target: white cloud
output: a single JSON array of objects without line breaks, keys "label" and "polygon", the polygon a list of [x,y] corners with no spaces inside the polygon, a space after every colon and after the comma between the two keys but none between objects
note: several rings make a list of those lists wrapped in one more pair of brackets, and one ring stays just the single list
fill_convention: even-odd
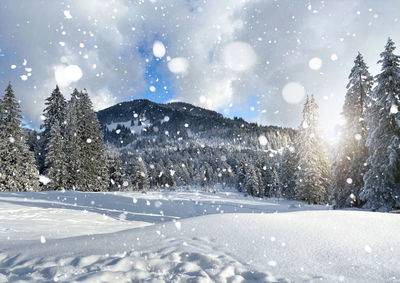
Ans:
[{"label": "white cloud", "polygon": [[[185,101],[213,109],[222,110],[237,107],[250,108],[245,104],[251,97],[259,102],[256,110],[264,110],[255,118],[258,122],[299,126],[302,104],[288,104],[282,93],[284,86],[291,82],[300,82],[309,93],[313,93],[319,103],[323,124],[330,121],[333,114],[338,114],[342,104],[348,75],[358,51],[362,52],[373,73],[379,72],[379,67],[375,64],[389,34],[400,44],[400,38],[395,39],[400,22],[391,22],[400,3],[393,1],[386,5],[380,5],[375,1],[351,1],[343,0],[312,3],[312,10],[319,10],[316,14],[307,10],[308,2],[284,0],[278,4],[274,1],[244,1],[240,0],[202,1],[170,0],[144,1],[72,0],[67,3],[56,1],[42,1],[4,0],[0,5],[0,33],[4,35],[0,41],[2,50],[13,50],[13,55],[7,61],[0,83],[5,86],[9,80],[14,82],[17,96],[21,100],[25,116],[36,125],[40,122],[44,99],[49,95],[57,82],[63,85],[62,90],[67,97],[74,87],[87,88],[97,110],[147,91],[150,85],[146,86],[144,80],[146,67],[157,58],[151,56],[154,43],[158,39],[173,60],[164,60],[166,54],[158,44],[156,57],[161,58],[156,71],[171,80],[175,90],[173,99]],[[80,72],[73,72],[75,80],[66,79],[62,76],[56,79],[54,67],[65,68],[71,65],[79,66],[83,76],[75,76]],[[18,77],[23,74],[9,68],[12,63],[19,67],[25,58],[27,66],[35,71],[25,82]],[[308,67],[309,60],[316,57],[324,63],[323,74]],[[173,67],[171,72],[171,61],[183,57],[186,63]],[[368,5],[376,14],[389,16],[374,18],[364,9]],[[234,42],[242,42],[244,48],[234,48],[231,53],[228,47]],[[332,62],[332,53],[341,60]],[[357,10],[362,11],[363,18],[357,15]]]}]

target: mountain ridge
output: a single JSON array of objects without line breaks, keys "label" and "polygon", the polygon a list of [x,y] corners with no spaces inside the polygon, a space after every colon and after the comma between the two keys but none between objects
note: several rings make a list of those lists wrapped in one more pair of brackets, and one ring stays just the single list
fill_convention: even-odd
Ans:
[{"label": "mountain ridge", "polygon": [[[146,137],[157,137],[164,136],[160,142],[164,142],[171,139],[180,141],[195,140],[211,140],[220,139],[222,142],[234,145],[246,145],[256,149],[272,149],[276,150],[286,146],[291,143],[296,132],[294,129],[271,125],[267,126],[249,122],[237,117],[231,118],[225,117],[220,113],[183,102],[158,103],[145,99],[138,99],[119,103],[108,108],[98,111],[97,115],[103,130],[105,141],[110,143],[118,147],[130,145]],[[265,146],[259,143],[259,136],[265,136],[268,142]]]}]

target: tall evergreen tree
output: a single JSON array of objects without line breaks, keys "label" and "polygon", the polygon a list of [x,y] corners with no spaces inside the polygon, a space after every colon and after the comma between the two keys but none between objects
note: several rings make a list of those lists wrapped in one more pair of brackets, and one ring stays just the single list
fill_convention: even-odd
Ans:
[{"label": "tall evergreen tree", "polygon": [[371,90],[373,83],[373,78],[370,74],[361,54],[359,53],[354,62],[355,64],[350,73],[346,96],[342,114],[346,122],[341,129],[341,139],[337,156],[333,166],[333,174],[334,176],[331,197],[332,201],[339,207],[348,206],[360,206],[362,203],[359,196],[364,183],[363,176],[367,169],[365,165],[368,154],[366,146],[366,137],[365,110],[368,103]]},{"label": "tall evergreen tree", "polygon": [[296,157],[297,157],[294,147],[293,146],[289,148],[285,148],[282,157],[281,166],[279,172],[281,183],[282,188],[282,192],[281,192],[283,197],[291,199],[295,197],[295,193],[296,183],[295,174],[298,162]]},{"label": "tall evergreen tree", "polygon": [[318,129],[318,108],[313,96],[310,100],[308,97],[303,110],[303,121],[300,127],[296,143],[297,149],[297,157],[298,163],[297,170],[295,174],[296,180],[296,192],[297,198],[308,201],[310,203],[323,203],[327,201],[328,195],[330,177],[329,166],[323,150],[322,140],[320,137]]},{"label": "tall evergreen tree", "polygon": [[[50,138],[51,129],[53,125],[57,125],[60,129],[61,138],[65,138],[66,115],[67,107],[67,103],[58,86],[58,84],[51,94],[46,100],[45,103],[46,107],[45,107],[43,115],[45,119],[41,127],[43,129],[42,136],[42,141],[45,152],[42,156],[49,154],[46,150],[51,137]],[[46,170],[45,164],[44,168],[41,168],[41,172]]]},{"label": "tall evergreen tree", "polygon": [[132,166],[131,173],[131,182],[134,190],[138,190],[146,192],[148,190],[149,186],[149,180],[146,166],[141,158],[140,157],[136,163],[131,165]]},{"label": "tall evergreen tree", "polygon": [[399,56],[393,53],[395,49],[394,42],[389,38],[385,47],[385,51],[380,54],[382,59],[377,62],[382,64],[382,72],[376,76],[376,80],[377,84],[372,93],[372,105],[368,108],[367,125],[368,129],[367,144],[370,154],[366,164],[370,167],[364,177],[364,187],[361,195],[362,199],[366,201],[366,206],[371,208],[388,210],[400,207],[400,108],[400,60]]},{"label": "tall evergreen tree", "polygon": [[108,172],[102,133],[100,129],[100,125],[96,115],[93,110],[92,103],[86,91],[80,92],[75,89],[68,104],[67,111],[67,129],[66,133],[67,137],[68,167],[68,173],[69,179],[68,183],[71,188],[84,191],[105,191],[108,187]]},{"label": "tall evergreen tree", "polygon": [[44,110],[45,119],[43,125],[40,127],[45,129],[42,134],[42,138],[45,149],[45,158],[44,171],[48,176],[51,181],[47,184],[47,189],[51,189],[55,190],[60,189],[68,189],[67,155],[65,154],[66,146],[66,101],[57,85],[50,97],[47,98],[45,103],[47,107]]},{"label": "tall evergreen tree", "polygon": [[65,152],[65,140],[62,135],[59,123],[55,122],[55,124],[51,126],[49,137],[46,150],[47,154],[46,157],[47,177],[51,180],[46,186],[47,189],[54,190],[64,190],[68,189],[68,175],[67,160]]},{"label": "tall evergreen tree", "polygon": [[21,112],[19,103],[16,98],[12,89],[11,84],[9,84],[7,88],[3,99],[0,106],[0,187],[0,191],[31,191],[38,190],[38,171],[35,164],[34,154],[30,151],[21,127]]},{"label": "tall evergreen tree", "polygon": [[278,169],[275,167],[274,166],[272,174],[273,176],[273,182],[271,188],[271,192],[272,196],[276,197],[280,197],[282,196],[281,183],[278,173]]},{"label": "tall evergreen tree", "polygon": [[246,192],[250,195],[257,196],[259,196],[260,190],[259,178],[257,172],[256,168],[252,165],[249,165],[247,168],[245,181],[243,189]]},{"label": "tall evergreen tree", "polygon": [[91,101],[86,90],[80,93],[78,104],[78,135],[80,146],[79,145],[80,153],[80,164],[77,187],[81,190],[96,191],[107,191],[109,178],[108,177],[108,171],[105,156],[105,148],[103,142],[103,136],[98,119],[93,109]]},{"label": "tall evergreen tree", "polygon": [[78,178],[81,166],[81,158],[80,154],[81,150],[81,145],[79,135],[79,124],[78,122],[81,117],[78,117],[79,109],[79,105],[78,104],[81,98],[81,95],[77,89],[74,89],[71,98],[68,102],[67,106],[66,125],[66,140],[67,144],[66,149],[67,154],[68,184],[69,189],[78,189],[77,186],[79,182]]},{"label": "tall evergreen tree", "polygon": [[121,160],[119,151],[113,148],[108,144],[107,143],[105,154],[106,154],[106,158],[109,177],[109,186],[110,190],[120,190],[124,187],[125,177],[125,169]]},{"label": "tall evergreen tree", "polygon": [[246,177],[247,171],[247,166],[248,166],[247,162],[245,158],[243,158],[240,163],[238,169],[237,176],[236,185],[239,191],[244,192],[245,192],[244,186],[245,186]]}]

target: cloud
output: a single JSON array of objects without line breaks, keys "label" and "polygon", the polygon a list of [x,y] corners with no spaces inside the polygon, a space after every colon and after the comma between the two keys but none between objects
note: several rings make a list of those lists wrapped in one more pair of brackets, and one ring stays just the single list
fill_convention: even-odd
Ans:
[{"label": "cloud", "polygon": [[[175,89],[172,99],[169,95],[165,100],[180,100],[227,113],[232,109],[240,110],[244,116],[249,113],[249,102],[255,103],[255,121],[266,124],[274,124],[298,127],[301,117],[302,101],[296,104],[285,100],[282,93],[285,86],[292,82],[300,83],[308,94],[314,93],[320,106],[322,127],[327,127],[332,121],[332,117],[339,114],[344,97],[348,74],[358,51],[362,52],[373,73],[379,72],[379,67],[375,63],[389,35],[400,43],[398,36],[399,22],[395,13],[400,7],[399,1],[387,1],[384,6],[376,1],[266,1],[226,0],[216,1],[176,0],[130,1],[126,0],[44,1],[3,0],[0,5],[0,56],[0,83],[5,87],[9,79],[13,82],[27,119],[33,125],[39,125],[44,101],[58,81],[64,94],[69,95],[74,87],[87,89],[97,110],[109,106],[117,102],[141,96],[148,91],[147,79],[149,68],[165,79],[169,89]],[[322,65],[314,70],[309,67],[309,62],[314,58],[320,58]],[[171,72],[171,63],[175,57],[180,59],[178,66],[178,72]],[[82,72],[81,76],[74,72],[68,72],[70,66],[77,66]],[[157,41],[156,48],[157,58],[153,53],[153,46]],[[24,68],[32,68],[30,77]],[[332,54],[336,55],[337,60],[331,60]],[[28,65],[22,65],[25,58]]]}]

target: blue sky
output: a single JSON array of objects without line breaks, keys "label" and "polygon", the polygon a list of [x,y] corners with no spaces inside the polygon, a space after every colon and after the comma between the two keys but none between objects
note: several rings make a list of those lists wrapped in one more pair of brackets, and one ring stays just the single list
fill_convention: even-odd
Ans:
[{"label": "blue sky", "polygon": [[[260,123],[296,127],[300,124],[302,107],[305,94],[314,94],[320,107],[321,128],[332,136],[343,102],[348,75],[358,51],[362,52],[372,74],[376,75],[381,68],[376,63],[389,35],[400,45],[399,1],[391,0],[385,2],[369,0],[304,1],[236,0],[207,1],[183,0],[170,1],[164,0],[86,0],[44,1],[4,0],[0,2],[0,86],[4,88],[10,80],[22,105],[25,120],[33,127],[39,126],[44,100],[58,82],[67,99],[74,88],[87,88],[97,110],[131,99],[145,98],[158,102],[183,101],[218,111],[230,117],[237,116]],[[157,57],[153,51],[153,44],[158,41],[165,49],[165,55]]]}]

